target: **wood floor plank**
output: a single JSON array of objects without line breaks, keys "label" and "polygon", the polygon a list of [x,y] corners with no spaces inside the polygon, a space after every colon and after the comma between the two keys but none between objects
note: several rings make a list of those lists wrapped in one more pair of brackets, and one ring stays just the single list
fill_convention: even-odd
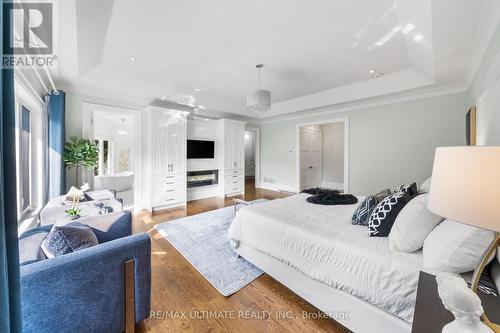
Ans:
[{"label": "wood floor plank", "polygon": [[[263,275],[238,292],[228,297],[223,296],[165,239],[152,227],[157,224],[232,205],[232,198],[209,198],[188,202],[186,207],[162,211],[154,214],[144,211],[135,215],[133,222],[133,233],[148,232],[152,241],[152,301],[151,308],[155,315],[136,326],[137,332],[324,332],[343,333],[349,331],[332,319],[318,318],[320,319],[303,318],[302,312],[314,313],[320,311],[265,273]],[[253,200],[261,198],[274,199],[280,196],[278,192],[256,189],[252,181],[247,179],[244,200]]]}]

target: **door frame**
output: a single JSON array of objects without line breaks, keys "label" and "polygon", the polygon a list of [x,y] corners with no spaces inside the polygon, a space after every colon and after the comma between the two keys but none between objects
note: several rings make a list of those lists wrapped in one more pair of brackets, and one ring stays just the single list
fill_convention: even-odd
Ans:
[{"label": "door frame", "polygon": [[258,128],[250,126],[245,126],[245,131],[251,131],[255,132],[255,188],[260,188],[261,180],[261,132],[260,128]]},{"label": "door frame", "polygon": [[349,193],[349,117],[348,116],[344,117],[341,117],[309,122],[305,123],[298,123],[296,126],[296,161],[295,165],[296,175],[296,191],[299,192],[301,191],[300,186],[300,128],[303,127],[315,125],[324,125],[334,123],[344,123],[344,193]]},{"label": "door frame", "polygon": [[[142,144],[143,140],[142,135],[142,114],[141,110],[137,110],[89,102],[83,102],[82,119],[82,137],[93,138],[94,136],[93,115],[94,111],[103,112],[109,112],[127,115],[134,117],[134,134],[133,156],[134,174],[134,210],[139,212],[143,207],[143,163],[140,157],[142,156]],[[82,172],[82,178],[86,178],[93,188],[93,174]]]}]

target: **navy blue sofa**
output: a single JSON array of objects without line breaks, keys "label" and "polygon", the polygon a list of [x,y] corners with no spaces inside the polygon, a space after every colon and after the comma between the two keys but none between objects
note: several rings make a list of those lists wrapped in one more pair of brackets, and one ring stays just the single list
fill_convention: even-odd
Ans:
[{"label": "navy blue sofa", "polygon": [[150,239],[147,233],[131,235],[131,213],[126,211],[95,217],[78,219],[78,222],[89,225],[96,235],[100,245],[50,259],[45,258],[40,246],[53,225],[48,225],[32,229],[20,236],[22,326],[23,332],[123,332],[125,328],[125,262],[135,258],[134,268],[135,278],[135,323],[149,317],[150,309],[151,279],[151,248]]}]

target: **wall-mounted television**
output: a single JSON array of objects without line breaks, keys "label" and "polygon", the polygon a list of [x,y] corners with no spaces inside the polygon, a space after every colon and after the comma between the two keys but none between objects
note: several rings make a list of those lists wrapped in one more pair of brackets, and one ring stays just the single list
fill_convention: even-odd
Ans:
[{"label": "wall-mounted television", "polygon": [[215,143],[214,141],[196,140],[187,140],[187,159],[214,159],[214,149]]}]

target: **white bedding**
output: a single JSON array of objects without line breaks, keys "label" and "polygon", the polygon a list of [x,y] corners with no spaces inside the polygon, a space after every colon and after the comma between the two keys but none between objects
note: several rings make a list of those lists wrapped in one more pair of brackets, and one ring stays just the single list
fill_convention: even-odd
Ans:
[{"label": "white bedding", "polygon": [[[409,322],[412,321],[419,271],[422,266],[422,256],[421,251],[411,254],[390,252],[388,238],[368,237],[368,228],[351,224],[351,217],[357,205],[324,206],[311,204],[306,201],[308,194],[300,194],[283,199],[275,200],[240,208],[229,230],[229,238],[237,245],[240,241],[285,263],[311,278],[346,292],[370,303]],[[359,203],[364,198],[359,197]]]}]

